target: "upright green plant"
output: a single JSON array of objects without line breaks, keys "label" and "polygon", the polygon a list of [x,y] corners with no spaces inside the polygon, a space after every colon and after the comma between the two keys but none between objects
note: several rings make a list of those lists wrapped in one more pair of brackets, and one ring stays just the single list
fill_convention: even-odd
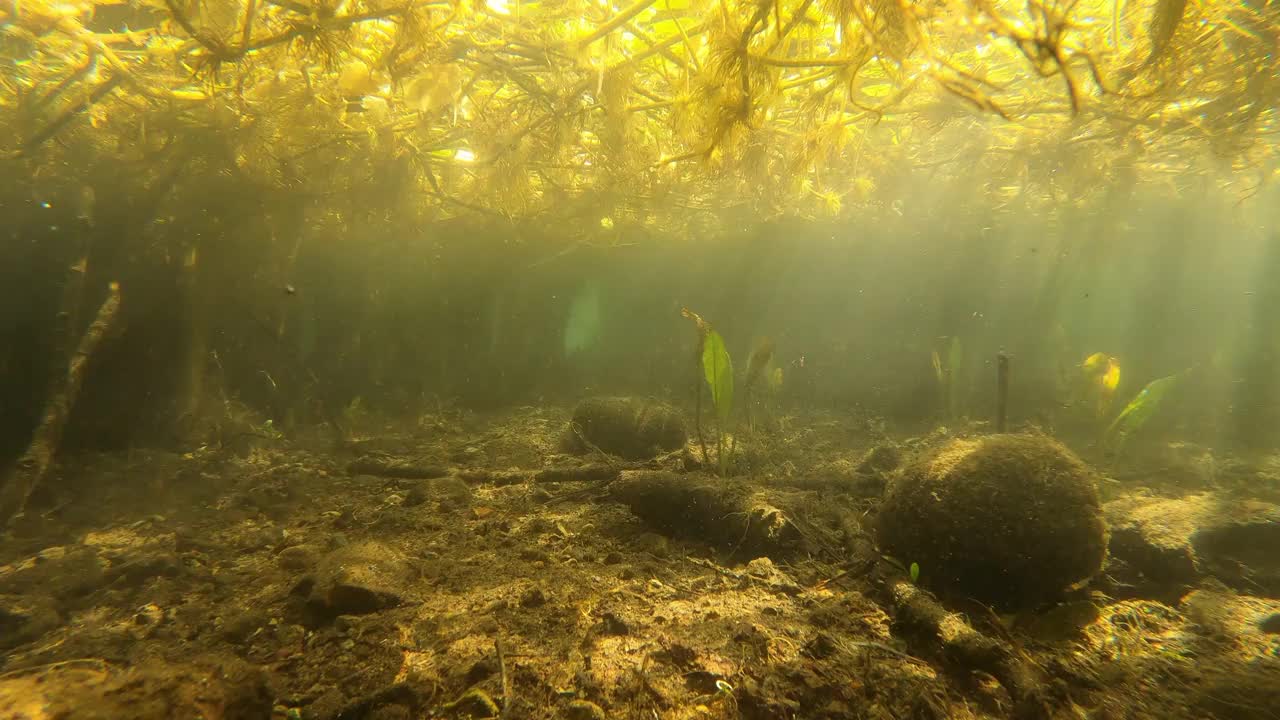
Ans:
[{"label": "upright green plant", "polygon": [[1146,424],[1159,408],[1167,394],[1176,387],[1183,374],[1176,374],[1154,380],[1146,385],[1124,409],[1109,426],[1104,436],[1104,447],[1111,452],[1120,452],[1129,438]]},{"label": "upright green plant", "polygon": [[726,448],[725,441],[726,430],[732,412],[734,385],[732,361],[721,336],[715,330],[709,330],[704,339],[701,360],[704,376],[710,388],[717,419],[716,432],[717,462],[720,475],[727,475],[732,448]]},{"label": "upright green plant", "polygon": [[696,434],[701,451],[704,463],[707,461],[708,455],[706,444],[701,425],[702,411],[702,358],[707,335],[712,328],[697,314],[687,308],[682,308],[681,312],[682,316],[689,319],[693,322],[698,333],[698,341],[694,357],[696,373],[694,381],[695,405],[694,421]]},{"label": "upright green plant", "polygon": [[695,323],[698,334],[698,342],[696,358],[699,378],[695,386],[695,426],[702,452],[704,464],[710,458],[702,432],[701,420],[702,412],[702,379],[709,386],[717,420],[716,427],[716,442],[718,471],[722,476],[728,474],[734,447],[726,445],[726,433],[733,407],[734,383],[732,361],[722,338],[702,317],[686,308],[682,308],[681,314]]}]

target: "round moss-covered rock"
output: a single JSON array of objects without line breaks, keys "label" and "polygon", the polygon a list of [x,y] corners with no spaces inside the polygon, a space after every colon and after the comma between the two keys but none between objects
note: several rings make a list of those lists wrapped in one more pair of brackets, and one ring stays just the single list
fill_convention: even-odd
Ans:
[{"label": "round moss-covered rock", "polygon": [[1081,460],[1060,444],[1045,436],[1008,434],[952,441],[925,459],[908,466],[889,484],[876,522],[881,549],[907,565],[918,563],[921,583],[944,594],[972,598],[1006,610],[1026,608],[1060,597],[1064,591],[1089,579],[1101,569],[1107,548],[1107,532],[1093,474]]},{"label": "round moss-covered rock", "polygon": [[622,397],[597,397],[582,401],[574,411],[566,437],[567,444],[573,449],[582,450],[589,449],[588,444],[605,452],[629,459],[646,459],[662,453],[677,450],[684,446],[687,436],[683,418],[677,410],[665,403]]}]

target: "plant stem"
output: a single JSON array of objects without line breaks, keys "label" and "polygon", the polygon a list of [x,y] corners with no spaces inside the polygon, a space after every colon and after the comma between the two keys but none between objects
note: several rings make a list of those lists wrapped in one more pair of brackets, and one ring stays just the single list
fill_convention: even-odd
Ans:
[{"label": "plant stem", "polygon": [[998,433],[1006,433],[1007,423],[1007,409],[1009,385],[1009,358],[1004,352],[1000,352],[997,357],[997,405],[996,428]]}]

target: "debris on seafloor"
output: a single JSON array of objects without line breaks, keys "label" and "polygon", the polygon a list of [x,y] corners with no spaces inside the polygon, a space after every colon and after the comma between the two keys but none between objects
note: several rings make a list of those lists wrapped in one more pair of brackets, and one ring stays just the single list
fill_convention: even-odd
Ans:
[{"label": "debris on seafloor", "polygon": [[348,464],[347,471],[353,475],[368,475],[404,479],[431,479],[445,476],[449,473],[449,469],[441,465],[430,463],[423,463],[401,458],[370,456],[357,459]]},{"label": "debris on seafloor", "polygon": [[753,557],[764,555],[777,557],[804,551],[806,540],[785,512],[757,496],[748,485],[724,479],[707,479],[660,471],[626,471],[609,488],[611,498],[627,505],[633,513],[651,526],[668,534],[698,538],[725,549],[744,552]]}]

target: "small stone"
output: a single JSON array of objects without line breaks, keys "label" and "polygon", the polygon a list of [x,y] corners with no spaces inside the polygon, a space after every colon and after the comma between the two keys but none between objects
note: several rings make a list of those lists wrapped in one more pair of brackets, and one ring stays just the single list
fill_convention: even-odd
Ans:
[{"label": "small stone", "polygon": [[267,526],[250,531],[240,538],[239,545],[241,549],[250,551],[278,546],[286,539],[283,528],[276,526]]},{"label": "small stone", "polygon": [[600,629],[601,633],[605,635],[611,635],[618,636],[627,635],[631,632],[628,624],[619,616],[615,613],[610,611],[603,614],[601,618]]},{"label": "small stone", "polygon": [[804,648],[804,653],[810,657],[816,659],[822,659],[831,656],[838,650],[838,646],[830,635],[824,632],[819,632]]},{"label": "small stone", "polygon": [[165,620],[164,611],[158,606],[154,604],[148,604],[138,609],[132,619],[133,623],[129,631],[136,640],[144,640],[152,636]]},{"label": "small stone", "polygon": [[155,626],[164,620],[164,612],[158,605],[151,603],[138,609],[133,618],[134,624],[140,626]]},{"label": "small stone", "polygon": [[465,683],[469,686],[474,686],[485,680],[498,674],[500,669],[495,659],[489,658],[482,658],[471,666],[465,676]]},{"label": "small stone", "polygon": [[769,557],[759,557],[749,562],[746,567],[747,574],[775,590],[789,594],[798,594],[803,588],[775,565]]},{"label": "small stone", "polygon": [[574,700],[568,704],[565,710],[565,716],[566,720],[606,720],[607,716],[602,708],[591,702],[584,700]]},{"label": "small stone", "polygon": [[409,564],[399,553],[381,543],[366,541],[345,546],[333,551],[319,563],[315,581],[309,591],[309,603],[314,610],[328,616],[367,614],[395,606],[408,594],[413,573]]},{"label": "small stone", "polygon": [[308,571],[315,567],[319,560],[319,549],[311,545],[304,544],[288,547],[279,552],[276,557],[278,565],[283,569],[297,571]]},{"label": "small stone", "polygon": [[896,446],[889,444],[875,446],[862,458],[857,467],[857,473],[883,473],[893,471],[901,465],[901,452]]},{"label": "small stone", "polygon": [[464,510],[470,508],[472,501],[472,492],[470,486],[459,477],[453,476],[434,481],[433,490],[439,495],[440,507],[444,510]]},{"label": "small stone", "polygon": [[257,632],[268,623],[268,617],[265,611],[255,608],[250,608],[227,616],[223,619],[221,634],[224,639],[233,644],[242,644],[246,642]]},{"label": "small stone", "polygon": [[669,541],[666,537],[656,533],[643,533],[636,541],[637,548],[640,552],[644,552],[652,555],[657,558],[662,559],[668,558],[670,554],[670,545]]},{"label": "small stone", "polygon": [[527,561],[538,561],[547,562],[551,559],[549,555],[546,551],[536,548],[524,548],[519,553],[520,558]]},{"label": "small stone", "polygon": [[23,595],[36,592],[60,599],[67,599],[86,594],[102,586],[107,577],[104,571],[104,564],[95,550],[87,547],[71,546],[57,546],[44,549],[29,559],[0,567],[0,594]]},{"label": "small stone", "polygon": [[607,565],[615,565],[621,563],[623,559],[622,553],[614,551],[607,554],[603,562]]},{"label": "small stone", "polygon": [[105,575],[108,580],[121,586],[130,587],[138,586],[155,577],[174,577],[180,573],[182,565],[176,554],[168,551],[162,551],[152,554],[142,553],[108,569]]},{"label": "small stone", "polygon": [[531,588],[522,595],[519,602],[520,606],[526,608],[533,608],[540,607],[546,604],[547,598],[544,592],[539,588]]},{"label": "small stone", "polygon": [[0,651],[4,651],[18,646],[35,639],[61,625],[61,619],[55,608],[55,603],[52,598],[40,595],[25,595],[21,596],[0,596]]},{"label": "small stone", "polygon": [[414,507],[425,503],[429,497],[429,493],[425,483],[418,483],[406,491],[402,504],[405,507]]},{"label": "small stone", "polygon": [[281,624],[275,627],[275,633],[277,644],[286,647],[299,647],[305,642],[307,633],[306,629],[300,625]]},{"label": "small stone", "polygon": [[1258,623],[1258,627],[1263,633],[1274,634],[1280,634],[1280,613],[1274,613],[1261,619]]}]

